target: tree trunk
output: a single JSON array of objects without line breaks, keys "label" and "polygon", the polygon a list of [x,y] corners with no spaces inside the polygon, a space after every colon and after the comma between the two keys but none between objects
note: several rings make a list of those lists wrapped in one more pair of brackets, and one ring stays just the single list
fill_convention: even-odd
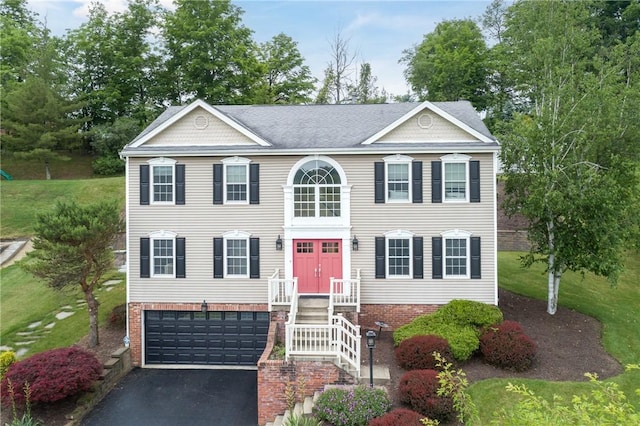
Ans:
[{"label": "tree trunk", "polygon": [[99,344],[98,323],[98,314],[99,302],[94,296],[91,290],[85,290],[85,299],[87,302],[90,328],[89,329],[89,347],[91,348],[95,347]]},{"label": "tree trunk", "polygon": [[45,174],[46,180],[51,180],[51,176],[49,166],[49,162],[47,161],[45,161]]},{"label": "tree trunk", "polygon": [[556,272],[558,268],[556,263],[554,237],[554,223],[550,219],[547,223],[549,250],[550,254],[548,258],[548,303],[547,312],[552,315],[556,314],[558,293],[561,273]]}]

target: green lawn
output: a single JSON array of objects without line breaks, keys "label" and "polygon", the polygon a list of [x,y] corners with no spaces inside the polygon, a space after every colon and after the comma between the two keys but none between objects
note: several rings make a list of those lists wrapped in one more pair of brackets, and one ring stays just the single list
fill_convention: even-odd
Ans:
[{"label": "green lawn", "polygon": [[[70,159],[66,161],[55,159],[50,161],[49,168],[52,179],[85,179],[93,177],[92,161],[94,160],[94,156],[79,152],[62,152],[60,153]],[[10,153],[3,153],[2,158],[2,170],[9,174],[16,180],[42,180],[46,179],[44,163],[41,161],[33,159],[24,159],[16,158]]]},{"label": "green lawn", "polygon": [[9,239],[33,235],[33,227],[39,214],[52,208],[56,202],[74,199],[81,204],[90,203],[106,199],[116,199],[120,201],[122,208],[124,208],[124,192],[125,184],[124,177],[74,180],[26,180],[0,181],[0,238]]},{"label": "green lawn", "polygon": [[[43,282],[38,280],[15,264],[5,268],[0,269],[2,309],[0,315],[0,328],[1,344],[17,349],[28,346],[29,350],[23,357],[54,348],[70,346],[87,334],[89,321],[86,307],[83,296],[78,287],[72,287],[64,291],[54,291]],[[105,324],[111,311],[115,306],[125,303],[126,298],[125,287],[125,274],[113,272],[104,278],[103,282],[112,279],[122,280],[119,284],[112,286],[101,286],[95,293],[100,305],[99,316],[100,324]],[[62,319],[56,319],[55,315],[62,311],[74,312],[72,316]],[[36,342],[26,346],[16,345],[16,342],[32,341]],[[50,329],[45,326],[55,323]]]},{"label": "green lawn", "polygon": [[[594,317],[603,324],[603,344],[607,351],[624,364],[640,363],[640,286],[638,280],[640,273],[640,256],[636,253],[631,253],[627,258],[626,270],[622,275],[616,287],[611,287],[606,280],[589,274],[584,275],[569,272],[563,276],[560,289],[559,304]],[[481,417],[479,424],[489,424],[493,413],[500,408],[512,406],[516,400],[515,396],[506,392],[505,387],[507,383],[525,384],[537,393],[550,399],[555,394],[563,396],[567,402],[572,395],[588,392],[592,386],[584,382],[549,382],[537,380],[513,379],[491,379],[475,383],[469,389],[474,401],[479,408]],[[519,265],[519,253],[499,252],[499,283],[501,287],[519,294],[546,300],[546,277],[542,264],[530,269],[522,269]],[[640,371],[635,370],[624,373],[608,380],[618,383],[629,399],[640,409],[640,401],[634,390],[640,388]]]}]

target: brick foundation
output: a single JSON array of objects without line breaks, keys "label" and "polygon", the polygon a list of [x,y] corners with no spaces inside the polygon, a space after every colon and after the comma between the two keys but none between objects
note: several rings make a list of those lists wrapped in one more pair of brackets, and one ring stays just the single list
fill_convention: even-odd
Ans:
[{"label": "brick foundation", "polygon": [[379,326],[375,325],[375,321],[382,321],[389,325],[388,331],[392,331],[401,326],[410,322],[417,316],[435,312],[441,305],[407,304],[390,305],[374,304],[362,305],[358,317],[358,322],[361,327],[361,333],[365,333],[369,329],[377,331]]},{"label": "brick foundation", "polygon": [[[128,309],[129,333],[131,357],[132,365],[138,367],[142,365],[142,341],[143,337],[142,332],[142,315],[145,310],[180,311],[200,311],[201,307],[201,303],[129,303]],[[208,303],[207,307],[209,311],[231,311],[266,312],[268,308],[268,304],[222,304]]]},{"label": "brick foundation", "polygon": [[285,328],[272,321],[270,328],[266,348],[261,358],[258,362],[258,372],[257,376],[258,384],[258,424],[262,425],[274,420],[276,416],[281,415],[288,409],[285,394],[287,383],[295,389],[301,378],[305,379],[304,396],[297,394],[296,402],[301,402],[305,396],[311,396],[317,391],[322,391],[327,384],[355,384],[357,380],[330,362],[270,360],[269,357],[276,342],[276,337],[279,333],[279,328]]}]

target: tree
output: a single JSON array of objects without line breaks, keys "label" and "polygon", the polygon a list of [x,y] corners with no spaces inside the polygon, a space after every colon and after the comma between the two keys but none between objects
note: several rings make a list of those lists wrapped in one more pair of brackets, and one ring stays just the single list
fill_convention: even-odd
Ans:
[{"label": "tree", "polygon": [[502,142],[501,158],[505,169],[506,210],[512,213],[518,212],[529,219],[529,238],[533,244],[531,250],[523,260],[526,267],[536,261],[547,264],[548,314],[556,312],[561,277],[566,270],[594,273],[609,278],[614,284],[623,264],[623,252],[637,236],[637,212],[639,195],[637,139],[640,135],[637,120],[632,118],[640,108],[638,92],[640,73],[638,54],[640,42],[638,38],[609,51],[601,48],[603,41],[591,18],[586,2],[550,1],[517,2],[508,9],[503,50],[517,92],[529,102],[527,112],[515,114],[513,120],[505,124],[499,137]]},{"label": "tree", "polygon": [[37,277],[45,280],[50,287],[60,290],[69,286],[79,285],[87,302],[89,318],[89,348],[99,345],[98,326],[98,313],[99,303],[94,294],[102,277],[113,265],[112,243],[117,234],[124,228],[117,202],[106,201],[84,206],[79,205],[74,201],[58,203],[53,211],[39,215],[33,241],[34,250],[28,254],[23,266]]},{"label": "tree", "polygon": [[260,45],[258,56],[265,69],[265,74],[263,78],[264,88],[263,98],[259,103],[269,104],[278,103],[296,104],[309,102],[316,80],[311,74],[310,67],[304,64],[304,59],[297,48],[297,44],[290,36],[280,33],[267,42]]},{"label": "tree", "polygon": [[166,14],[163,30],[167,59],[163,84],[169,88],[166,98],[181,102],[195,97],[212,104],[235,104],[252,103],[263,74],[263,70],[257,59],[257,49],[251,37],[251,30],[241,24],[242,10],[227,0],[205,0],[199,1],[175,0],[176,10]]},{"label": "tree", "polygon": [[349,39],[346,39],[339,30],[330,42],[330,55],[331,59],[327,66],[321,88],[316,99],[316,103],[331,103],[338,104],[342,103],[352,83],[351,76],[354,71],[354,62],[358,52],[352,52],[349,45]]},{"label": "tree", "polygon": [[0,4],[0,38],[2,45],[0,52],[0,81],[3,92],[10,83],[24,81],[34,57],[34,46],[41,35],[38,21],[33,13],[28,9],[26,0],[3,0]]},{"label": "tree", "polygon": [[376,84],[378,78],[372,75],[371,65],[365,62],[360,67],[359,77],[356,84],[349,86],[349,92],[351,101],[355,103],[362,104],[385,103],[388,97],[384,88],[381,93]]},{"label": "tree", "polygon": [[444,21],[438,24],[433,32],[425,35],[422,43],[410,49],[404,50],[400,62],[406,64],[405,77],[414,92],[416,92],[421,100],[440,101],[450,101],[462,99],[470,100],[477,110],[483,110],[486,104],[487,80],[486,59],[487,49],[480,30],[474,21],[468,20],[458,20]]}]

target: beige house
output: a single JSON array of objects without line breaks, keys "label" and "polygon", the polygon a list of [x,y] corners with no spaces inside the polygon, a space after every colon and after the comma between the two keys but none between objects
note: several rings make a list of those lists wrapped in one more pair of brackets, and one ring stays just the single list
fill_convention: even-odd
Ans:
[{"label": "beige house", "polygon": [[121,152],[126,161],[128,277],[128,331],[134,365],[178,364],[255,366],[264,349],[270,321],[280,321],[288,357],[333,357],[348,370],[359,370],[360,327],[374,327],[377,320],[396,327],[451,300],[461,298],[497,304],[496,215],[496,168],[499,145],[467,101],[356,105],[260,106],[213,106],[199,100],[186,106],[170,107]]}]

